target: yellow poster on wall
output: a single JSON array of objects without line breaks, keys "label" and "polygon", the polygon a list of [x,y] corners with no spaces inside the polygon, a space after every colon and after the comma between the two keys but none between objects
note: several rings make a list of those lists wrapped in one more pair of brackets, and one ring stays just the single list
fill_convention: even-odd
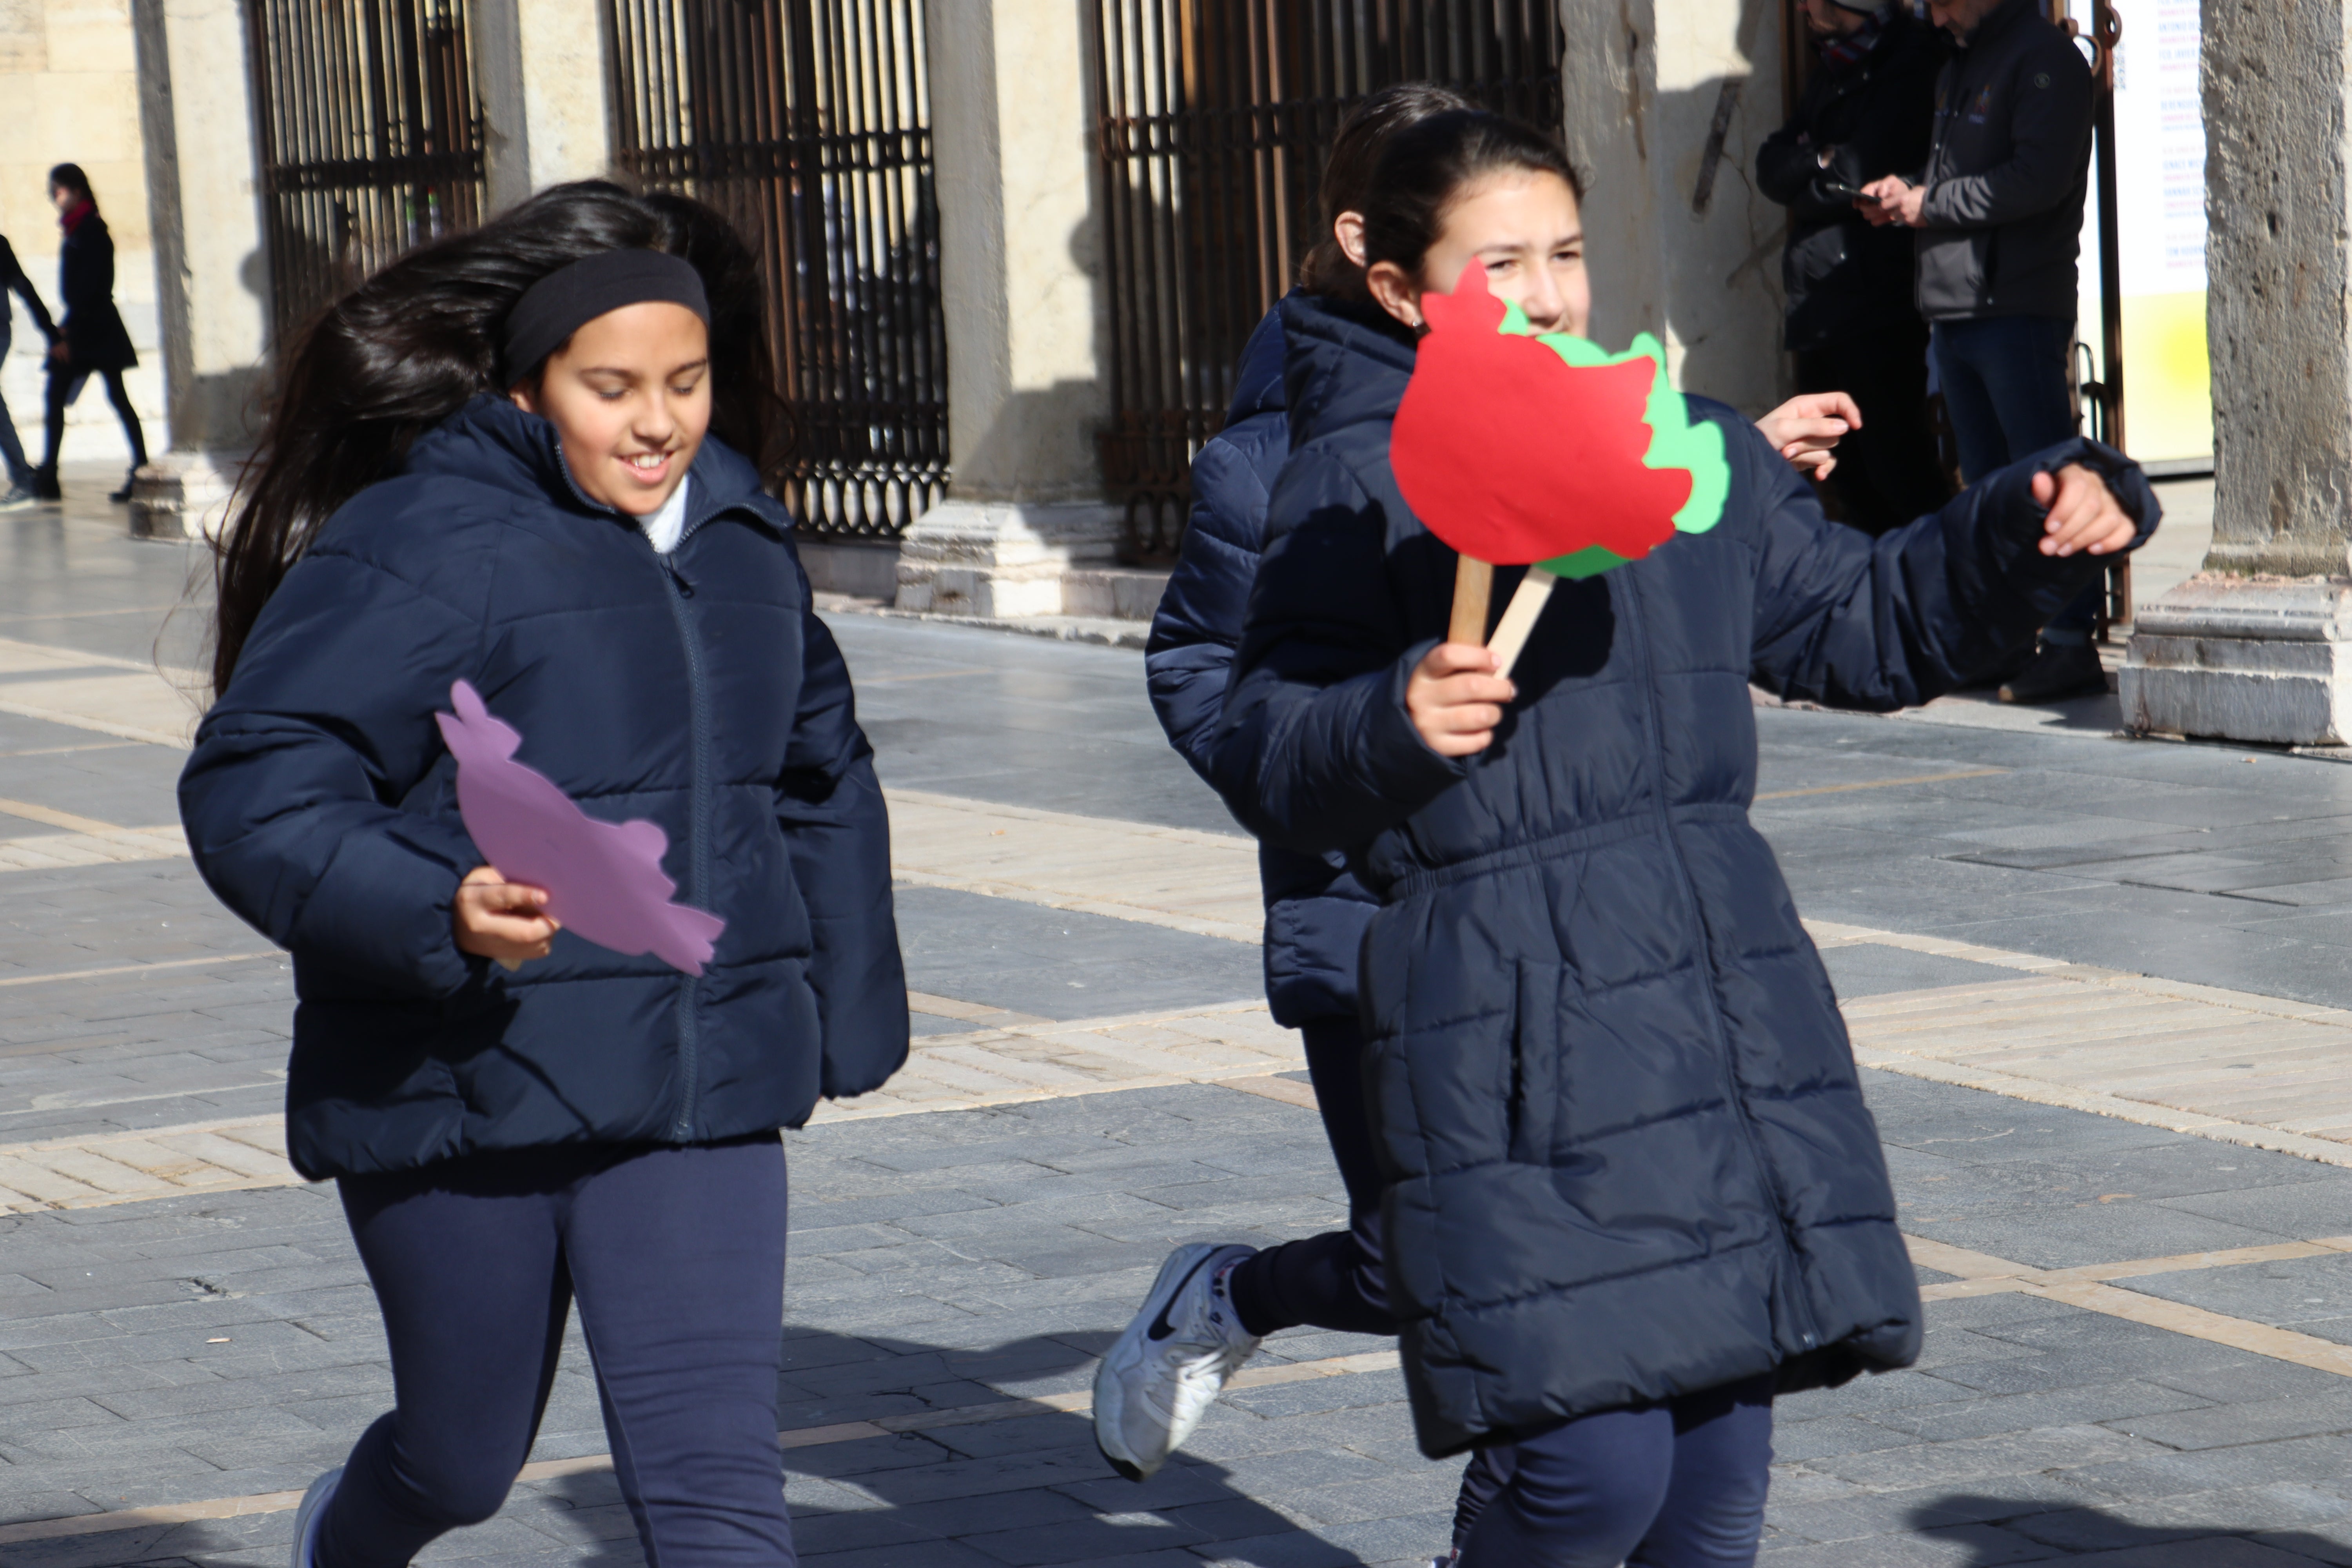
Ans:
[{"label": "yellow poster on wall", "polygon": [[[2213,444],[2206,319],[2204,141],[2199,79],[2200,29],[2197,0],[2140,0],[2120,8],[2125,28],[2116,50],[2115,113],[2123,341],[2125,435],[2132,457],[2177,471],[2210,466]],[[2095,203],[2083,230],[2081,337],[2100,353],[2098,248]],[[2075,0],[2072,10],[2088,32],[2088,0]]]}]

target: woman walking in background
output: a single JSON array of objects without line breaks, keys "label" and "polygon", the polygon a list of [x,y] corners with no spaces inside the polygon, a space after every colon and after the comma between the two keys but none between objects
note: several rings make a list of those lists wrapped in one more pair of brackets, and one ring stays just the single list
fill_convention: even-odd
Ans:
[{"label": "woman walking in background", "polygon": [[[51,347],[46,394],[46,456],[33,478],[35,497],[44,500],[61,500],[58,471],[67,409],[89,376],[101,376],[110,401],[122,423],[131,457],[131,476],[148,462],[142,429],[124,385],[123,372],[137,365],[136,354],[113,300],[114,253],[110,234],[98,209],[89,179],[79,164],[60,163],[49,171],[50,197],[59,212],[65,237],[60,255],[60,295],[65,317]],[[123,486],[109,497],[117,503],[128,503],[132,490],[129,474]]]}]

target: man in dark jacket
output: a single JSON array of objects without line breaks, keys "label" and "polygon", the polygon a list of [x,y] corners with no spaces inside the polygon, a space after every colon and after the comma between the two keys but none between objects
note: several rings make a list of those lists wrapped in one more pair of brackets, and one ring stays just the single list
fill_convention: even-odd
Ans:
[{"label": "man in dark jacket", "polygon": [[[1864,187],[1869,221],[1916,230],[1916,300],[1931,324],[1937,372],[1968,483],[2076,434],[2067,373],[2077,306],[2077,257],[2086,189],[2093,110],[2088,66],[2063,32],[2039,14],[2034,0],[1931,0],[1931,15],[1960,45],[1937,80],[1933,142],[1925,163],[1909,177],[1888,175]],[[2104,689],[2105,678],[2090,639],[2101,590],[2094,583],[2043,629],[2040,654],[2001,690],[2004,700],[2033,703]]]},{"label": "man in dark jacket", "polygon": [[[0,362],[4,362],[11,342],[12,325],[5,295],[10,291],[19,297],[48,342],[55,343],[58,331],[46,307],[5,237],[0,236]],[[4,467],[8,488],[0,496],[0,512],[30,507],[36,500],[33,468],[27,460],[4,400],[0,398],[0,467]]]},{"label": "man in dark jacket", "polygon": [[1848,392],[1861,410],[1863,424],[1844,440],[1832,478],[1847,522],[1876,534],[1940,507],[1950,494],[1926,413],[1927,330],[1912,300],[1913,255],[1907,234],[1868,223],[1855,205],[1855,192],[1874,175],[1919,167],[1929,147],[1933,84],[1942,59],[1937,35],[1893,0],[1805,0],[1803,12],[1821,55],[1794,117],[1759,149],[1757,168],[1759,186],[1769,198],[1790,208],[1790,237],[1784,252],[1785,338],[1803,393]]}]

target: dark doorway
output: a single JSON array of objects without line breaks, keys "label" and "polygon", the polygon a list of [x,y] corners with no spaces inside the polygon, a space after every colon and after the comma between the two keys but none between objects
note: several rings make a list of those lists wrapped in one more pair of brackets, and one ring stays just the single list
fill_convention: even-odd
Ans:
[{"label": "dark doorway", "polygon": [[1189,462],[1223,422],[1241,348],[1261,316],[1288,289],[1318,235],[1317,179],[1329,139],[1347,112],[1369,92],[1396,80],[1435,79],[1539,126],[1559,125],[1561,31],[1555,0],[1096,0],[1097,138],[1109,305],[1113,418],[1100,447],[1108,492],[1128,510],[1129,557],[1142,563],[1173,558],[1189,500]]},{"label": "dark doorway", "polygon": [[726,212],[759,250],[771,291],[771,346],[794,426],[793,448],[776,481],[805,530],[831,537],[893,538],[942,494],[948,474],[947,380],[923,6],[919,0],[609,0],[616,163],[648,187],[684,191]]}]

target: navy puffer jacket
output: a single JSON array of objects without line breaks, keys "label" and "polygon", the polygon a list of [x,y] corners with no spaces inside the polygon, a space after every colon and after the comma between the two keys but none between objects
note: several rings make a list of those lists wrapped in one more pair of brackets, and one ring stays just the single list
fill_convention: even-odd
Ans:
[{"label": "navy puffer jacket", "polygon": [[[1150,700],[1171,743],[1213,785],[1211,756],[1263,544],[1268,495],[1290,449],[1290,430],[1284,405],[1284,334],[1276,310],[1264,319],[1245,344],[1226,424],[1194,459],[1192,476],[1194,499],[1177,569],[1171,575],[1150,629],[1145,667]],[[1317,1017],[1356,1015],[1358,949],[1377,901],[1348,871],[1342,852],[1307,855],[1262,842],[1258,858],[1266,908],[1264,956],[1266,993],[1274,1020],[1292,1028]]]},{"label": "navy puffer jacket", "polygon": [[1694,399],[1694,411],[1721,427],[1733,472],[1723,521],[1603,576],[1558,586],[1515,673],[1520,694],[1485,754],[1452,762],[1421,742],[1402,703],[1409,671],[1446,628],[1454,559],[1405,508],[1388,462],[1389,429],[1415,353],[1391,332],[1311,299],[1287,302],[1289,405],[1300,442],[1281,476],[1215,769],[1256,830],[1307,852],[1359,844],[1359,872],[1384,899],[1365,942],[1366,1085],[1384,1165],[1391,1285],[1421,1445],[1433,1456],[1538,1430],[1570,1416],[1773,1373],[1790,1389],[1909,1363],[1920,1349],[1920,1307],[1878,1141],[1828,979],[1765,841],[1748,821],[1758,761],[1748,679],[1789,695],[1871,710],[1922,701],[2021,645],[2101,566],[2041,555],[2032,473],[2077,460],[2104,471],[2147,535],[2158,512],[2139,472],[2114,451],[2076,440],[1999,473],[1935,514],[1876,540],[1825,522],[1805,482],[1731,409]]},{"label": "navy puffer jacket", "polygon": [[[751,465],[711,440],[695,459],[686,531],[671,557],[660,557],[633,521],[581,496],[546,421],[485,395],[417,442],[403,475],[369,488],[336,513],[261,613],[225,693],[202,724],[179,794],[196,866],[224,902],[294,955],[298,1000],[289,1089],[289,1151],[309,1178],[403,1169],[471,1152],[570,1143],[698,1142],[802,1122],[819,1099],[875,1089],[904,1060],[909,1032],[889,886],[887,818],[842,658],[812,606],[782,507],[760,492]],[[727,920],[712,963],[699,980],[559,933],[551,955],[511,973],[455,947],[450,903],[462,875],[482,862],[457,811],[453,764],[433,721],[460,677],[523,736],[519,759],[548,774],[594,816],[660,824],[679,899]]]}]

